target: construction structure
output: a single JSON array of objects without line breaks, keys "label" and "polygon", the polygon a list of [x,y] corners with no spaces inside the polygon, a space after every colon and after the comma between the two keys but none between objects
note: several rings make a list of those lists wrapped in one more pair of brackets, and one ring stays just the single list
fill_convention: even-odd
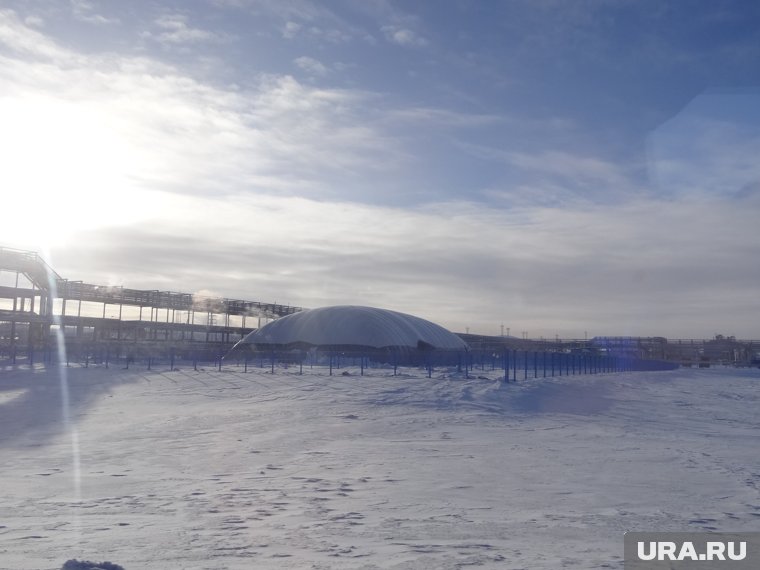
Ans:
[{"label": "construction structure", "polygon": [[[0,247],[0,362],[29,363],[61,356],[56,344],[59,337],[65,339],[66,357],[74,361],[131,360],[156,358],[171,359],[175,357],[218,362],[235,343],[272,320],[303,311],[301,307],[175,292],[97,285],[63,278],[36,252]],[[456,333],[469,346],[468,357],[474,364],[494,366],[508,350],[511,355],[544,352],[569,355],[569,359],[606,356],[632,361],[665,361],[683,366],[760,366],[760,340],[743,340],[717,334],[713,339],[667,339],[663,337],[596,337],[589,339],[531,338],[508,336],[492,336]]]},{"label": "construction structure", "polygon": [[105,350],[115,358],[139,355],[160,351],[165,348],[198,354],[219,353],[267,321],[297,312],[302,308],[273,303],[201,296],[185,293],[98,285],[64,279],[35,252],[0,247],[0,356],[14,361],[20,356],[32,360],[35,353],[41,358],[55,349],[58,332],[62,333],[69,352],[74,358],[96,356]]}]

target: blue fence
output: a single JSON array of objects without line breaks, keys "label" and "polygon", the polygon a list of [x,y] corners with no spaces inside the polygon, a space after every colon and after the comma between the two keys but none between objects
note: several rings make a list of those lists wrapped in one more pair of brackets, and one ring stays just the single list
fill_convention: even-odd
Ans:
[{"label": "blue fence", "polygon": [[277,366],[297,367],[299,373],[319,367],[329,370],[329,374],[344,373],[347,367],[358,368],[361,376],[371,368],[392,368],[395,374],[402,365],[423,368],[431,378],[435,369],[454,367],[466,377],[470,375],[495,374],[507,382],[540,378],[622,372],[671,370],[680,367],[677,363],[658,360],[648,360],[605,354],[505,349],[498,351],[427,352],[419,354],[413,363],[409,361],[408,356],[385,352],[382,359],[375,353],[320,350],[304,351],[263,351],[228,354],[226,346],[209,347],[208,345],[154,348],[96,343],[90,344],[68,345],[63,356],[53,347],[19,350],[14,347],[0,348],[0,365],[70,365],[152,369],[158,367],[213,368],[221,370],[223,366],[234,366],[247,371],[249,367],[267,368],[274,372]]}]

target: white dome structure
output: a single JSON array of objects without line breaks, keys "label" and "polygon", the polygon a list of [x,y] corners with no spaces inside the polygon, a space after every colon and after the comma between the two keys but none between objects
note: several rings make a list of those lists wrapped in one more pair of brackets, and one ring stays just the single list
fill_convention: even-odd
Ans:
[{"label": "white dome structure", "polygon": [[276,348],[281,349],[296,348],[300,349],[319,348],[350,350],[430,350],[463,351],[468,349],[468,345],[459,337],[439,325],[415,316],[393,311],[363,306],[333,306],[302,311],[286,316],[270,323],[244,337],[236,346],[251,345],[256,349]]}]

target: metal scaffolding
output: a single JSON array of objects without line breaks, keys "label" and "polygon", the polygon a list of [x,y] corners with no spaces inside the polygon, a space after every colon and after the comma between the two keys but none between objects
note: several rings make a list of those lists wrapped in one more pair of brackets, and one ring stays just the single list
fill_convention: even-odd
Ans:
[{"label": "metal scaffolding", "polygon": [[261,325],[261,321],[277,318],[300,311],[300,307],[246,300],[202,296],[186,293],[98,285],[64,279],[35,252],[0,247],[0,276],[4,277],[0,290],[0,355],[15,359],[18,354],[28,355],[36,351],[50,351],[55,345],[55,335],[61,331],[72,350],[101,350],[105,347],[115,354],[151,350],[160,350],[162,344],[179,350],[214,351],[230,345]]}]

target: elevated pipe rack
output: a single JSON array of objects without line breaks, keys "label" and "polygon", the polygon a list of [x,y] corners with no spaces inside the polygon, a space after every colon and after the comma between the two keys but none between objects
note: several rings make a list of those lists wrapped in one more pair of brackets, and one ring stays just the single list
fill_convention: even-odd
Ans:
[{"label": "elevated pipe rack", "polygon": [[[50,349],[53,344],[52,327],[63,327],[68,343],[74,346],[111,344],[116,351],[134,350],[136,344],[194,345],[194,349],[207,350],[233,343],[256,328],[246,322],[246,318],[254,318],[258,327],[262,319],[273,319],[297,312],[303,308],[273,303],[204,296],[187,293],[97,285],[63,278],[36,252],[0,247],[0,276],[10,274],[10,281],[0,285],[0,357],[4,351],[15,356],[19,350],[27,353],[36,349]],[[118,308],[117,316],[106,316],[108,306]],[[137,314],[130,318],[125,315],[125,307]]]}]

